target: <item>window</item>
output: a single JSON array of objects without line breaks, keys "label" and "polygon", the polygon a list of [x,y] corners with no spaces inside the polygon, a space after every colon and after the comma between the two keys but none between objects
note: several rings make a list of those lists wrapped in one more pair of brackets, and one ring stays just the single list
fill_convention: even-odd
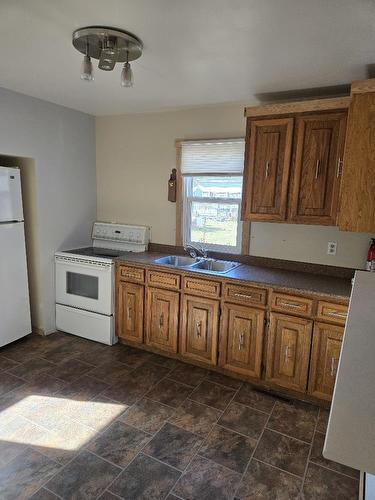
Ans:
[{"label": "window", "polygon": [[232,140],[202,141],[191,141],[183,142],[181,146],[181,172],[183,181],[182,200],[182,230],[183,244],[201,245],[211,250],[232,253],[241,253],[242,237],[242,224],[240,220],[240,215],[242,191],[242,176],[244,156],[244,139],[233,139]]}]

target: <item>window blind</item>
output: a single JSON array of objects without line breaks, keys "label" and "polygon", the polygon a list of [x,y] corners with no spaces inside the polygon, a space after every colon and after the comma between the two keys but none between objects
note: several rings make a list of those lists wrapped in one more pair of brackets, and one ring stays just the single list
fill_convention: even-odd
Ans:
[{"label": "window blind", "polygon": [[242,175],[244,164],[244,155],[245,143],[243,138],[237,139],[208,140],[196,141],[186,141],[181,143],[181,175],[223,174]]}]

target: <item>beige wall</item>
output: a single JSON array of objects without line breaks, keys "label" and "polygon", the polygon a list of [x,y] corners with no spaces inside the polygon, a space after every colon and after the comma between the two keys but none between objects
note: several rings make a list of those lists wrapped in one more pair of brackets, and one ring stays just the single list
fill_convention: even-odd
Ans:
[{"label": "beige wall", "polygon": [[[210,138],[218,138],[243,136],[245,132],[245,122],[242,105],[199,108],[155,113],[106,116],[96,118],[96,149],[98,198],[97,203],[99,220],[151,225],[152,229],[152,242],[170,244],[175,244],[175,205],[167,201],[167,181],[171,170],[175,165],[175,139]],[[342,266],[363,267],[368,245],[369,235],[340,232],[335,228],[263,223],[252,224],[250,253],[254,255]],[[337,256],[326,255],[328,241],[337,241],[338,245]]]}]

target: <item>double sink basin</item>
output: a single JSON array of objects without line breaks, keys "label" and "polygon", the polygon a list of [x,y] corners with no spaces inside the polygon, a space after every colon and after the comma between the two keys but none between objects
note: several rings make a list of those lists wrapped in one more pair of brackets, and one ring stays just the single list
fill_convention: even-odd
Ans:
[{"label": "double sink basin", "polygon": [[156,259],[154,260],[155,264],[159,264],[172,266],[178,268],[183,268],[189,270],[201,270],[218,274],[224,274],[232,270],[240,265],[240,263],[228,261],[197,257],[195,258],[186,256],[174,255],[170,255]]}]

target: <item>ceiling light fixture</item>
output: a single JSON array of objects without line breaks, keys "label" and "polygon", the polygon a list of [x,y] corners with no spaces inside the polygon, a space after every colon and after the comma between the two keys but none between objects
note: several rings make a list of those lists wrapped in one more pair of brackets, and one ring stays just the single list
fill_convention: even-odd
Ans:
[{"label": "ceiling light fixture", "polygon": [[132,69],[129,61],[133,61],[137,59],[142,55],[143,45],[140,39],[128,32],[115,28],[99,26],[91,26],[78,29],[73,32],[72,39],[73,46],[84,55],[81,72],[81,79],[88,81],[94,80],[91,58],[99,60],[98,68],[107,71],[112,71],[117,63],[124,63],[121,75],[121,87],[132,87],[134,82]]}]

